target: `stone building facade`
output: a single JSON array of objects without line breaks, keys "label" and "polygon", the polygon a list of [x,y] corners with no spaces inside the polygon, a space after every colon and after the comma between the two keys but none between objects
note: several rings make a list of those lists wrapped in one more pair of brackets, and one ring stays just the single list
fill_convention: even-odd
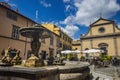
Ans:
[{"label": "stone building facade", "polygon": [[80,40],[74,40],[72,43],[72,50],[81,50],[81,44]]},{"label": "stone building facade", "polygon": [[118,28],[118,27],[115,23],[114,21],[109,20],[101,18],[100,18],[92,24],[91,23],[90,28],[88,32],[89,33],[86,33],[83,37],[82,35],[80,39],[81,41],[81,50],[85,50],[95,48],[104,49],[102,50],[106,51],[107,54],[111,56],[120,56],[120,28]]}]

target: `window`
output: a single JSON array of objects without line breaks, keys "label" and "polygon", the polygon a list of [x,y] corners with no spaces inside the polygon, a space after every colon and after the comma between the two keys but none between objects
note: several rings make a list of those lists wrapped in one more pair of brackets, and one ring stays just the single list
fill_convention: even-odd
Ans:
[{"label": "window", "polygon": [[8,11],[7,12],[6,16],[10,19],[17,21],[17,15],[15,13]]},{"label": "window", "polygon": [[41,58],[43,60],[47,59],[46,58],[46,51],[43,51],[42,49]]},{"label": "window", "polygon": [[20,27],[13,25],[12,34],[12,38],[17,39],[19,39],[19,29]]},{"label": "window", "polygon": [[77,50],[77,48],[74,49]]},{"label": "window", "polygon": [[53,45],[53,35],[51,35],[50,40],[50,45]]},{"label": "window", "polygon": [[62,37],[62,33],[60,31],[60,39]]},{"label": "window", "polygon": [[59,47],[62,47],[62,43],[61,42]]},{"label": "window", "polygon": [[56,43],[57,41],[56,46],[59,47],[60,46],[60,42],[59,38],[55,39],[57,40]]},{"label": "window", "polygon": [[100,29],[99,27],[99,32],[102,33],[106,32],[105,31],[105,30],[102,26]]},{"label": "window", "polygon": [[63,50],[65,50],[65,45],[63,43]]}]

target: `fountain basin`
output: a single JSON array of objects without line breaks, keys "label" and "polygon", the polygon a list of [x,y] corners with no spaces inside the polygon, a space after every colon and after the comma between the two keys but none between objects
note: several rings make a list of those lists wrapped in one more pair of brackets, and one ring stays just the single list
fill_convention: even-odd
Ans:
[{"label": "fountain basin", "polygon": [[41,36],[41,35],[44,30],[44,28],[40,27],[28,27],[24,28],[21,28],[20,31],[21,35],[28,38],[33,38],[36,33],[37,33],[37,36],[38,34],[40,38]]},{"label": "fountain basin", "polygon": [[79,80],[85,80],[85,79],[89,74],[89,70],[90,72],[88,65],[79,65],[77,66],[56,66],[40,67],[34,67],[36,68],[32,67],[31,68],[29,67],[30,68],[26,67],[21,67],[17,66],[11,67],[0,67],[0,80],[60,80],[60,74],[73,73],[81,73],[82,77],[81,75],[82,78]]}]

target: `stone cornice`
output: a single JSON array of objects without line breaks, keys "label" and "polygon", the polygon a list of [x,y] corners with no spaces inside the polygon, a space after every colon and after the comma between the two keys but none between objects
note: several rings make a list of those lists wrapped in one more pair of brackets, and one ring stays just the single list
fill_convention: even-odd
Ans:
[{"label": "stone cornice", "polygon": [[98,38],[102,38],[115,37],[120,36],[120,33],[113,33],[115,34],[104,35],[94,36],[82,37],[81,36],[81,40],[94,39]]},{"label": "stone cornice", "polygon": [[90,26],[92,27],[101,26],[102,25],[111,24],[115,23],[112,21],[111,22],[99,24],[93,25]]}]

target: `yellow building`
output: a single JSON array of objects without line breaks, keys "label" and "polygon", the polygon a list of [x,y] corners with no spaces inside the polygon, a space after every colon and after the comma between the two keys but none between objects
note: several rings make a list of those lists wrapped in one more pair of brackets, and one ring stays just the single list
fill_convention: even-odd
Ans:
[{"label": "yellow building", "polygon": [[72,38],[67,35],[64,31],[60,30],[60,46],[62,49],[63,50],[71,50],[72,48]]},{"label": "yellow building", "polygon": [[[79,40],[74,40],[72,43],[72,50],[80,50],[81,52],[81,41]],[[83,56],[82,52],[78,53],[77,54],[77,58],[80,59],[81,57],[82,56]]]},{"label": "yellow building", "polygon": [[57,40],[59,47],[57,50],[61,50],[59,51],[64,50],[71,50],[72,48],[72,38],[70,37],[62,30],[57,26],[53,24],[43,24],[41,25],[54,33],[60,37],[57,39]]},{"label": "yellow building", "polygon": [[107,54],[111,56],[120,56],[120,28],[118,28],[118,27],[115,23],[114,21],[109,20],[101,18],[99,19],[90,25],[90,29],[89,29],[88,33],[87,33],[83,36],[81,36],[81,50],[85,50],[95,48],[104,49],[102,50],[106,51]]}]

